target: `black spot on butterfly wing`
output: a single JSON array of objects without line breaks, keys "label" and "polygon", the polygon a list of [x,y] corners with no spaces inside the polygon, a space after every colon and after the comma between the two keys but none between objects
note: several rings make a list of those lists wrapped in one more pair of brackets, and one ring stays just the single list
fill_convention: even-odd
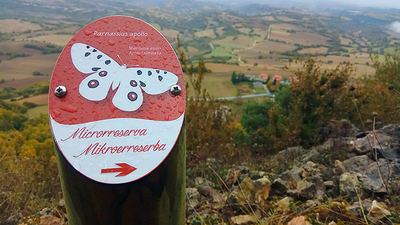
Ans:
[{"label": "black spot on butterfly wing", "polygon": [[93,49],[92,52],[97,52],[97,50],[95,49]]},{"label": "black spot on butterfly wing", "polygon": [[144,82],[140,81],[140,86],[145,87],[146,87],[146,84]]},{"label": "black spot on butterfly wing", "polygon": [[99,76],[103,77],[107,75],[109,73],[106,71],[101,71],[100,73],[99,71]]},{"label": "black spot on butterfly wing", "polygon": [[99,67],[94,67],[93,66],[92,71],[97,71],[102,68]]},{"label": "black spot on butterfly wing", "polygon": [[151,77],[152,73],[149,69],[148,74],[149,77],[150,75]]},{"label": "black spot on butterfly wing", "polygon": [[85,57],[88,57],[91,53],[90,52],[86,52],[85,55]]},{"label": "black spot on butterfly wing", "polygon": [[162,81],[163,79],[163,77],[159,75],[158,77],[159,81]]},{"label": "black spot on butterfly wing", "polygon": [[160,70],[156,70],[157,73],[160,73]]},{"label": "black spot on butterfly wing", "polygon": [[86,46],[87,49],[91,48],[89,47],[91,46]]},{"label": "black spot on butterfly wing", "polygon": [[127,94],[127,98],[131,101],[133,101],[137,100],[137,94],[134,92],[130,92]]},{"label": "black spot on butterfly wing", "polygon": [[164,74],[167,74],[167,71],[164,71]]},{"label": "black spot on butterfly wing", "polygon": [[101,55],[99,55],[98,54],[97,59],[99,59],[103,56]]},{"label": "black spot on butterfly wing", "polygon": [[142,75],[142,71],[141,70],[137,70],[137,75]]},{"label": "black spot on butterfly wing", "polygon": [[91,88],[95,88],[99,86],[99,81],[94,79],[92,81],[91,79],[88,83],[88,87]]},{"label": "black spot on butterfly wing", "polygon": [[105,63],[107,65],[111,63],[111,60],[106,60]]}]

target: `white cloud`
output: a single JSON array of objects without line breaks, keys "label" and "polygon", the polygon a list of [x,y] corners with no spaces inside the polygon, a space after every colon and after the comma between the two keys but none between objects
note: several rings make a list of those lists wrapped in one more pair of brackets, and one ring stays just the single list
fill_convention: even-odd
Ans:
[{"label": "white cloud", "polygon": [[400,22],[398,21],[393,22],[390,26],[390,29],[395,32],[398,33],[400,33]]}]

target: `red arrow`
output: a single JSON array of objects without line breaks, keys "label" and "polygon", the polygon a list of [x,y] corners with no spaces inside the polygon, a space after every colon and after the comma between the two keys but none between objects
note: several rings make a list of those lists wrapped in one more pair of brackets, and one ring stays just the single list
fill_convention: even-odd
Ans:
[{"label": "red arrow", "polygon": [[124,163],[117,163],[115,164],[121,167],[119,168],[115,168],[103,169],[102,168],[101,173],[120,173],[115,177],[125,176],[136,170],[136,168],[129,165],[130,164]]}]

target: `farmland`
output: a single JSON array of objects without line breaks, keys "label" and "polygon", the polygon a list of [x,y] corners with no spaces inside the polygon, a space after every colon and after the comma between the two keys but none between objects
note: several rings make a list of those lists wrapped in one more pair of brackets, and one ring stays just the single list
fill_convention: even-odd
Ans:
[{"label": "farmland", "polygon": [[[285,78],[293,74],[300,66],[299,62],[308,57],[315,57],[323,68],[334,68],[339,64],[345,62],[353,63],[357,76],[374,74],[370,54],[381,54],[394,48],[400,41],[400,35],[381,26],[392,18],[397,18],[394,14],[384,15],[379,13],[364,15],[343,11],[337,16],[328,13],[320,14],[312,12],[291,10],[276,10],[247,14],[248,12],[233,13],[229,11],[218,11],[207,9],[201,9],[189,15],[183,11],[174,17],[169,10],[152,8],[144,10],[138,9],[127,9],[116,8],[113,13],[124,15],[134,14],[139,18],[145,19],[159,29],[162,34],[176,46],[176,36],[181,36],[182,46],[190,60],[195,63],[201,58],[206,61],[206,66],[209,70],[204,79],[204,84],[212,96],[222,97],[246,93],[253,93],[260,92],[249,85],[232,85],[231,80],[231,75],[233,71],[251,75],[256,77],[263,72],[270,75],[280,74]],[[71,11],[73,20],[46,14],[53,20],[46,20],[30,15],[20,19],[16,16],[8,18],[5,13],[4,19],[0,19],[0,87],[23,88],[37,82],[48,80],[60,51],[75,33],[88,22],[86,18],[74,13],[75,9]],[[369,21],[369,27],[361,25],[363,20]],[[373,28],[380,32],[371,33],[371,22]],[[36,98],[25,100],[35,102]],[[382,38],[387,41],[382,44]],[[166,19],[173,21],[166,23]],[[54,6],[56,11],[61,10]]]}]

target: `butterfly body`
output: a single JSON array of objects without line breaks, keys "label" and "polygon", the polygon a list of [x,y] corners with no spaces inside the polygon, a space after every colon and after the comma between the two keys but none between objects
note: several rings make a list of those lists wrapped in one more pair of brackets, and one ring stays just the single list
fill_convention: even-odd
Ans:
[{"label": "butterfly body", "polygon": [[83,79],[79,86],[79,93],[85,98],[92,101],[99,101],[104,100],[107,96],[110,88],[116,91],[114,96],[112,102],[116,107],[123,111],[135,111],[143,104],[143,91],[151,95],[160,94],[170,89],[170,87],[178,82],[178,77],[174,74],[170,72],[158,69],[136,67],[127,69],[126,65],[120,65],[109,56],[90,46],[82,43],[75,43],[71,48],[71,55],[72,61],[76,69],[81,72],[89,75]]}]

